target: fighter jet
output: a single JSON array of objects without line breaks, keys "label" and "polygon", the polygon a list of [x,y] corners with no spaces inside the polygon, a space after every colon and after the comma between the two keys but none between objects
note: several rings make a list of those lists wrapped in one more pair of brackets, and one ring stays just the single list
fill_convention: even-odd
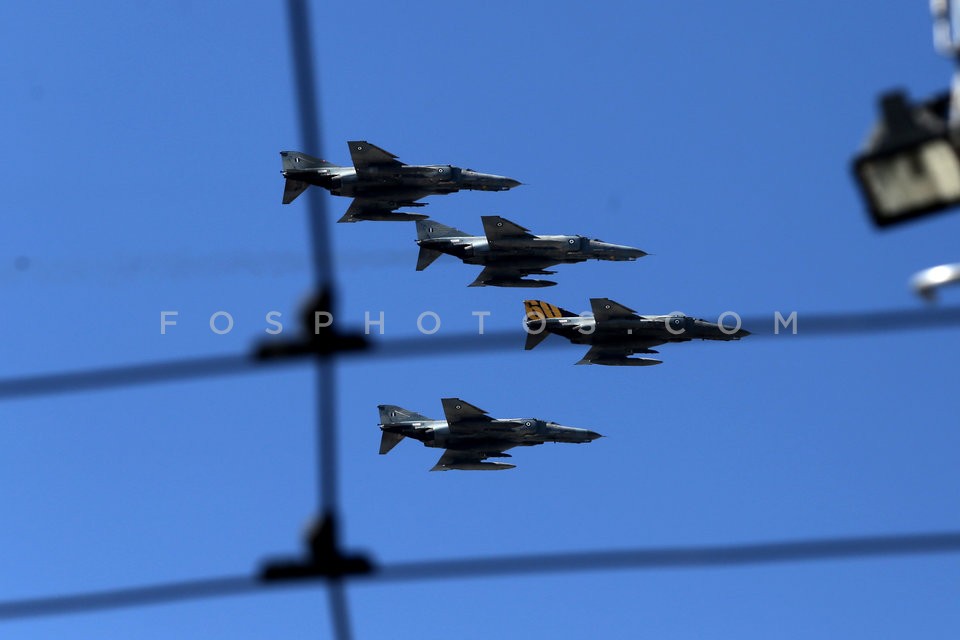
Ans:
[{"label": "fighter jet", "polygon": [[421,272],[443,253],[453,255],[468,264],[482,265],[484,269],[469,286],[532,287],[552,286],[557,283],[549,280],[523,279],[529,275],[549,275],[555,273],[544,268],[562,263],[576,263],[590,260],[632,261],[647,255],[644,251],[626,246],[613,244],[581,236],[533,235],[526,228],[499,216],[481,216],[485,236],[474,236],[431,220],[417,220],[417,243],[420,247],[416,269]]},{"label": "fighter jet", "polygon": [[590,349],[577,364],[591,364],[621,366],[646,366],[660,364],[661,360],[649,358],[630,358],[635,354],[657,354],[650,348],[670,342],[683,342],[695,339],[708,340],[737,340],[751,334],[747,330],[722,326],[718,324],[680,314],[666,315],[638,315],[635,311],[607,298],[591,298],[590,302],[593,313],[592,317],[578,315],[544,301],[525,300],[527,335],[525,349],[530,351],[553,333],[563,336],[575,344],[590,345]]},{"label": "fighter jet", "polygon": [[426,219],[425,215],[394,212],[401,207],[418,207],[426,205],[416,201],[429,195],[454,193],[462,189],[496,191],[505,191],[522,184],[510,178],[478,172],[449,165],[407,165],[398,161],[395,155],[365,141],[349,141],[348,145],[354,167],[339,166],[300,152],[282,151],[282,174],[286,180],[282,203],[287,205],[312,184],[329,190],[332,195],[354,197],[353,202],[339,222],[356,222],[364,220],[400,221]]},{"label": "fighter jet", "polygon": [[494,419],[481,409],[457,398],[445,398],[441,400],[446,420],[434,420],[394,405],[378,405],[382,433],[379,454],[386,454],[406,436],[421,441],[427,447],[446,449],[431,471],[462,470],[502,470],[514,468],[515,465],[497,462],[485,462],[489,458],[510,458],[505,450],[519,446],[534,446],[549,442],[588,443],[603,436],[593,431],[565,426],[535,418]]}]

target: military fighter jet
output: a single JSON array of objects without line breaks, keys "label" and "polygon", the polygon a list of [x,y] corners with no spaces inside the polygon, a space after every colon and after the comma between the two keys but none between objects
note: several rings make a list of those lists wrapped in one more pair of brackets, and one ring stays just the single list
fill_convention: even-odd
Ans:
[{"label": "military fighter jet", "polygon": [[454,193],[462,189],[496,191],[508,190],[522,183],[510,178],[478,172],[449,165],[407,165],[398,161],[395,155],[365,141],[349,141],[348,145],[354,167],[343,167],[299,152],[281,151],[282,173],[286,180],[282,203],[287,205],[312,184],[329,190],[331,194],[355,198],[340,222],[356,222],[364,220],[378,220],[399,221],[425,219],[425,215],[394,212],[401,207],[418,207],[426,205],[415,201],[429,195]]},{"label": "military fighter jet", "polygon": [[633,310],[607,298],[591,298],[593,317],[581,316],[546,302],[533,300],[525,301],[527,335],[525,349],[531,350],[553,333],[563,336],[576,344],[590,345],[590,349],[577,364],[592,364],[622,366],[646,366],[660,364],[660,360],[648,358],[630,358],[634,354],[657,354],[650,348],[669,342],[685,342],[693,339],[712,340],[737,340],[750,334],[748,330],[728,328],[718,324],[680,314],[668,315],[638,315]]},{"label": "military fighter jet", "polygon": [[457,229],[429,220],[418,220],[416,224],[420,250],[416,269],[421,272],[443,253],[453,255],[468,264],[484,265],[484,269],[469,286],[534,287],[554,286],[555,282],[548,280],[523,279],[529,275],[547,275],[555,273],[544,268],[558,264],[583,262],[590,259],[618,261],[632,261],[647,254],[642,250],[578,236],[539,236],[531,234],[528,229],[499,216],[481,216],[485,236],[472,236]]},{"label": "military fighter jet", "polygon": [[431,471],[462,470],[502,470],[514,468],[513,464],[484,461],[489,458],[508,458],[507,449],[519,446],[533,446],[551,442],[588,443],[603,436],[593,431],[560,425],[534,418],[493,419],[481,409],[457,398],[445,398],[441,400],[446,420],[434,420],[394,405],[378,405],[382,433],[379,454],[386,454],[406,436],[423,442],[425,446],[446,449]]}]

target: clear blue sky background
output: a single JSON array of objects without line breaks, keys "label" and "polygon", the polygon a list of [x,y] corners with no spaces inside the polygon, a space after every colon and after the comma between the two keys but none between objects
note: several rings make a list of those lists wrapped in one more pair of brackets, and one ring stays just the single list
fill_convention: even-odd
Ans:
[{"label": "clear blue sky background", "polygon": [[[367,139],[414,163],[446,162],[515,177],[527,184],[506,194],[466,193],[428,199],[426,211],[443,223],[479,233],[481,214],[501,214],[540,233],[578,233],[642,247],[653,255],[636,263],[561,266],[559,286],[532,293],[579,312],[591,296],[608,296],[647,314],[680,310],[710,318],[727,309],[750,315],[804,313],[916,307],[906,281],[915,270],[959,258],[960,215],[944,216],[883,234],[870,228],[847,167],[875,117],[875,96],[893,85],[924,97],[946,88],[951,66],[933,53],[927,2],[714,3],[315,3],[313,13],[325,143],[306,152],[346,164],[348,139]],[[518,330],[518,350],[346,365],[341,370],[340,449],[345,542],[383,561],[950,530],[960,527],[957,333],[950,330],[850,337],[776,338],[665,346],[660,367],[636,369],[573,366],[583,350],[575,346],[524,353],[519,324],[525,290],[466,288],[478,270],[445,257],[419,274],[411,224],[364,223],[330,226],[341,282],[343,321],[362,325],[364,310],[384,311],[390,336],[414,335],[416,315],[429,308],[442,316],[441,334],[476,329],[472,310],[490,310],[487,327]],[[5,377],[244,351],[264,336],[266,312],[280,310],[288,324],[311,283],[305,199],[283,208],[278,150],[301,149],[283,4],[182,2],[6,2],[0,5],[0,80],[3,90],[0,375]],[[299,533],[317,505],[314,378],[308,365],[254,375],[2,402],[0,409],[0,600],[254,571],[263,557],[299,553]],[[356,637],[747,638],[956,638],[960,630],[960,557],[932,556],[701,570],[634,571],[350,587]],[[325,593],[320,588],[3,624],[3,638],[200,638],[327,637],[330,633]],[[378,457],[377,403],[395,403],[434,417],[447,395],[458,395],[498,416],[533,415],[607,434],[588,446],[548,445],[516,452],[517,469],[502,473],[426,473],[440,453],[408,441]],[[231,335],[213,336],[206,321],[218,309],[236,318]],[[179,310],[179,326],[159,336],[159,311]],[[349,201],[327,198],[335,219]]]}]

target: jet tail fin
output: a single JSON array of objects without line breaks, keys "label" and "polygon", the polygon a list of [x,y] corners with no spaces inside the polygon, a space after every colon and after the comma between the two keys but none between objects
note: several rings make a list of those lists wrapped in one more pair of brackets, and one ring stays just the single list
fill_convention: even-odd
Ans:
[{"label": "jet tail fin", "polygon": [[309,185],[308,183],[288,178],[285,182],[282,204],[289,204],[299,196],[302,192],[306,190]]},{"label": "jet tail fin", "polygon": [[431,419],[421,414],[407,410],[395,405],[378,405],[380,420],[380,424],[384,425],[388,425],[412,421],[430,421]]},{"label": "jet tail fin", "polygon": [[[425,421],[429,421],[430,419],[418,413],[407,410],[395,405],[378,405],[381,426],[385,427],[390,425],[407,422]],[[382,455],[387,453],[399,443],[405,436],[399,433],[383,430],[381,438],[379,453]]]},{"label": "jet tail fin", "polygon": [[421,271],[425,269],[440,256],[442,255],[442,252],[427,247],[421,246],[419,251],[418,260],[416,268],[417,271]]},{"label": "jet tail fin", "polygon": [[399,443],[405,436],[399,433],[393,433],[384,431],[382,434],[379,451],[380,456],[387,453]]},{"label": "jet tail fin", "polygon": [[[286,178],[289,171],[291,176],[296,176],[298,172],[328,167],[336,167],[333,163],[302,153],[293,151],[281,151],[282,172]],[[282,200],[282,204],[288,204],[295,200],[308,187],[309,183],[287,176]]]},{"label": "jet tail fin", "polygon": [[538,320],[545,318],[578,317],[577,314],[542,300],[525,300],[524,303],[527,319],[532,320]]},{"label": "jet tail fin", "polygon": [[[547,338],[551,334],[546,329],[546,319],[550,319],[566,317],[578,317],[578,314],[541,300],[525,300],[524,305],[527,324],[527,335],[525,345],[525,350],[531,350]],[[550,282],[548,281],[535,281],[539,282]]]},{"label": "jet tail fin", "polygon": [[526,350],[531,350],[543,341],[550,335],[548,331],[542,330],[535,333],[528,330],[524,348]]},{"label": "jet tail fin", "polygon": [[471,235],[458,229],[439,223],[431,219],[419,220],[416,223],[418,240],[425,240],[437,238],[464,237],[471,237]]},{"label": "jet tail fin", "polygon": [[297,171],[338,166],[334,164],[319,158],[314,157],[300,152],[292,151],[280,151],[282,162],[282,171]]}]

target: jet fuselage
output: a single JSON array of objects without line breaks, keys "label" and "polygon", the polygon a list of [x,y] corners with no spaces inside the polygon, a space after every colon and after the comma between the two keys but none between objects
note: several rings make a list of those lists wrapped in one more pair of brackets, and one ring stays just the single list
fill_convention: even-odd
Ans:
[{"label": "jet fuselage", "polygon": [[304,169],[288,169],[281,172],[285,178],[300,181],[327,189],[333,195],[349,197],[375,197],[379,199],[392,197],[399,201],[413,200],[426,194],[447,194],[456,192],[462,189],[490,191],[504,191],[519,185],[518,181],[506,177],[481,173],[449,165],[405,165],[398,167],[368,167],[361,177],[354,167],[332,166]]},{"label": "jet fuselage", "polygon": [[576,344],[605,345],[632,348],[653,343],[683,342],[696,339],[729,341],[738,340],[750,333],[742,329],[722,328],[716,323],[683,315],[668,315],[644,316],[634,319],[609,319],[598,323],[593,317],[568,317],[525,320],[528,332],[533,333],[544,331],[562,336]]},{"label": "jet fuselage", "polygon": [[648,254],[641,250],[623,245],[618,245],[588,238],[583,236],[541,235],[530,238],[500,238],[492,245],[485,236],[478,236],[420,239],[418,245],[457,257],[467,264],[487,266],[507,265],[511,266],[537,268],[558,264],[583,262],[588,260],[633,261]]},{"label": "jet fuselage", "polygon": [[507,447],[540,445],[547,442],[586,443],[601,437],[598,433],[585,429],[565,426],[534,418],[518,418],[514,419],[479,420],[475,422],[465,421],[457,422],[457,431],[453,433],[445,420],[418,420],[379,425],[382,431],[402,435],[419,441],[428,447],[458,450],[477,450],[500,451]]}]

